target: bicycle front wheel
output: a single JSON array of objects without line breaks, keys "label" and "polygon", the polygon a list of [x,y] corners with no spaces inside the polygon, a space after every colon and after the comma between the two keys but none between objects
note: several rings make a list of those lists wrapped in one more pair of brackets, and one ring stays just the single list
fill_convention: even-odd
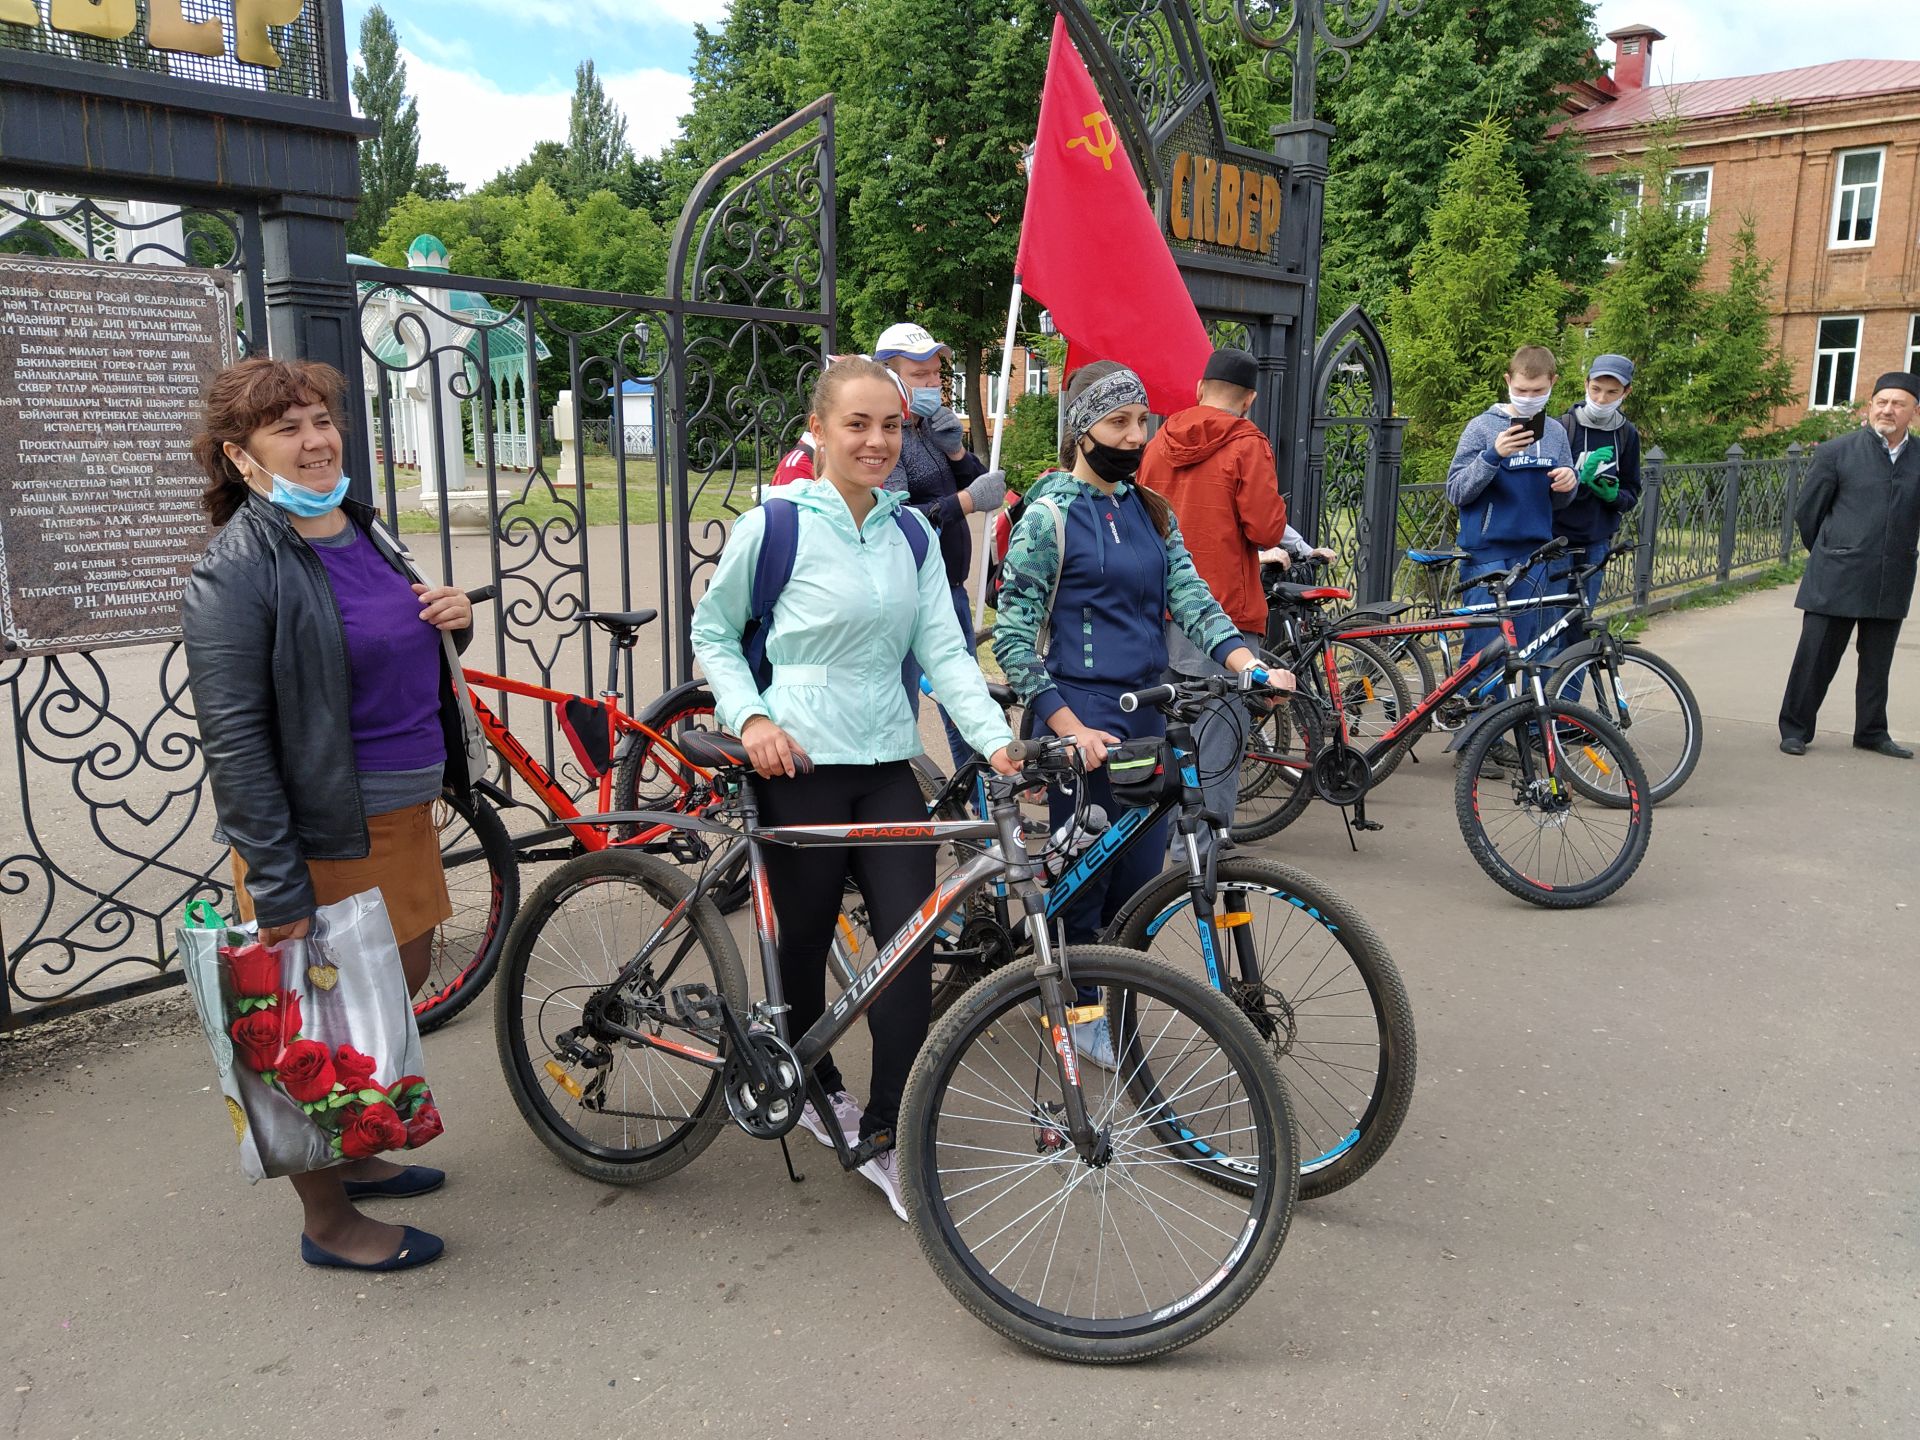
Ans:
[{"label": "bicycle front wheel", "polygon": [[[1644,768],[1621,732],[1593,711],[1553,699],[1540,707],[1525,697],[1504,703],[1484,719],[1469,740],[1456,775],[1456,816],[1471,854],[1492,879],[1511,894],[1545,908],[1578,908],[1614,894],[1634,872],[1646,852],[1652,819]],[[1589,775],[1605,776],[1625,798],[1622,805],[1594,802],[1582,781]],[[1547,725],[1552,728],[1553,746],[1544,739]]]},{"label": "bicycle front wheel", "polygon": [[532,895],[508,937],[496,1010],[496,1038],[504,1075],[519,1111],[544,1145],[572,1170],[620,1185],[654,1180],[681,1168],[709,1145],[727,1119],[719,1072],[615,1034],[605,1022],[712,1051],[673,1023],[670,993],[678,985],[703,984],[744,1013],[748,994],[742,963],[723,919],[706,897],[689,907],[643,966],[616,989],[621,972],[688,892],[688,879],[662,860],[633,851],[609,849],[564,862]]},{"label": "bicycle front wheel", "polygon": [[[1038,1014],[1038,981],[1027,967],[1009,967],[982,980],[934,1027],[909,1078],[899,1123],[900,1178],[920,1245],[942,1282],[978,1319],[1020,1344],[1056,1358],[1095,1363],[1131,1362],[1176,1349],[1212,1331],[1245,1303],[1274,1264],[1286,1234],[1299,1182],[1290,1100],[1272,1057],[1243,1015],[1207,986],[1137,953],[1106,947],[1075,947],[1066,959],[1074,983],[1097,988],[1116,1067],[1080,1062],[1077,1082],[1098,1140],[1093,1155],[1083,1158],[1066,1132],[1060,1062]],[[1206,1182],[1208,1170],[1232,1170],[1243,1183],[1234,1189]]]},{"label": "bicycle front wheel", "polygon": [[[1248,855],[1219,860],[1216,929],[1223,951],[1217,985],[1239,1006],[1271,1051],[1292,1097],[1299,1129],[1302,1200],[1324,1196],[1353,1183],[1382,1158],[1404,1121],[1415,1089],[1416,1047],[1412,1012],[1400,974],[1384,944],[1366,920],[1341,896],[1294,868]],[[1111,943],[1147,953],[1185,974],[1211,981],[1193,914],[1185,869],[1165,871],[1126,903],[1107,934]]]},{"label": "bicycle front wheel", "polygon": [[[1612,655],[1588,654],[1567,657],[1550,675],[1547,694],[1570,703],[1585,704],[1614,724],[1629,739],[1648,776],[1647,800],[1658,805],[1681,789],[1696,767],[1702,750],[1703,719],[1697,700],[1677,670],[1661,657],[1635,646],[1618,648]],[[1619,808],[1628,802],[1618,779],[1576,764],[1569,778],[1592,800]]]},{"label": "bicycle front wheel", "polygon": [[492,807],[476,794],[463,800],[449,790],[434,804],[433,817],[439,837],[442,863],[453,913],[432,932],[429,975],[412,1003],[419,1031],[424,1035],[445,1024],[468,1007],[492,979],[519,903],[518,854],[504,825]]}]

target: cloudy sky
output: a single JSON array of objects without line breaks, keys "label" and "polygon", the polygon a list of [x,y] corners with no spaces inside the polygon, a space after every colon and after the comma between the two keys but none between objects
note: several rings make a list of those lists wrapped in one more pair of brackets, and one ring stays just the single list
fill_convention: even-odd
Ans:
[{"label": "cloudy sky", "polygon": [[[655,153],[671,139],[688,104],[694,25],[721,20],[727,0],[404,0],[387,0],[407,55],[409,87],[421,106],[422,159],[444,164],[456,179],[476,185],[525,155],[537,140],[564,138],[575,65],[590,56],[627,119],[630,139],[639,154]],[[1595,15],[1599,33],[1633,23],[1653,24],[1668,36],[1653,49],[1654,78],[1662,83],[1740,75],[1868,56],[1920,59],[1920,38],[1910,25],[1888,26],[1883,7],[1870,8],[1865,0],[1824,0],[1812,25],[1805,6],[1781,0],[1750,0],[1737,7],[1715,0],[1601,0]],[[347,14],[354,33],[371,0],[347,0]]]}]

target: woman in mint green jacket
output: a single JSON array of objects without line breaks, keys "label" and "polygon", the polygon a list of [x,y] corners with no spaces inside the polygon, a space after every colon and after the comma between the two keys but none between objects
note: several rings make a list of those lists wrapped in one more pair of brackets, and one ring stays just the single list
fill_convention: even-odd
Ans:
[{"label": "woman in mint green jacket", "polygon": [[[1004,749],[1013,738],[961,636],[938,544],[930,536],[919,564],[896,516],[905,496],[882,488],[899,458],[901,415],[899,391],[885,369],[867,360],[846,360],[825,371],[814,388],[809,428],[817,440],[818,480],[786,487],[780,497],[800,508],[795,565],[767,623],[770,684],[761,690],[741,649],[765,517],[757,509],[739,519],[691,625],[693,646],[714,695],[718,720],[741,737],[761,778],[756,792],[762,821],[773,826],[925,820],[924,803],[908,762],[923,749],[899,676],[909,652],[927,674],[965,738],[1002,773],[1014,773]],[[779,932],[778,954],[791,1034],[803,1033],[824,1013],[826,956],[849,872],[861,889],[875,936],[894,934],[934,886],[934,854],[928,846],[770,849],[766,870]],[[876,1138],[889,1147],[907,1074],[929,1027],[932,959],[924,950],[868,1010],[874,1072],[865,1111],[848,1094],[830,1056],[817,1068],[834,1113],[822,1117],[809,1102],[801,1121],[826,1145],[837,1125],[852,1145]],[[892,1148],[882,1148],[862,1168],[904,1222]],[[909,510],[907,523],[927,527],[924,518]]]}]

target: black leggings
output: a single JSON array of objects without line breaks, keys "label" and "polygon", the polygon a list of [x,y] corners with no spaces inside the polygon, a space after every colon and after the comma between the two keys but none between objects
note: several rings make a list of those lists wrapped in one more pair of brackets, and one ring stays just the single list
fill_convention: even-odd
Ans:
[{"label": "black leggings", "polygon": [[[799,848],[769,845],[763,851],[778,931],[778,956],[790,1037],[799,1038],[822,1016],[826,1005],[826,959],[849,872],[865,898],[871,933],[879,943],[892,936],[933,890],[934,849],[920,845]],[[925,821],[927,808],[908,762],[820,767],[808,774],[756,781],[761,824],[780,825]],[[929,1028],[931,1004],[931,947],[926,948],[885,988],[866,1013],[874,1052],[872,1081],[861,1128],[862,1137],[894,1128],[907,1076]],[[829,1054],[821,1058],[816,1073],[829,1094],[846,1087]]]}]

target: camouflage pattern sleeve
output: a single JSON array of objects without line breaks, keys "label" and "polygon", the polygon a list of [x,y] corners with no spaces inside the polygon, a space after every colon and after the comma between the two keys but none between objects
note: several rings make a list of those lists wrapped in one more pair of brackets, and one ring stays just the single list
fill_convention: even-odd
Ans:
[{"label": "camouflage pattern sleeve", "polygon": [[[1013,531],[1001,571],[1001,588],[994,629],[993,651],[1010,687],[1037,719],[1044,721],[1064,704],[1037,648],[1038,630],[1048,608],[1060,569],[1053,520],[1046,508],[1032,503],[1041,492],[1038,486],[1029,496],[1023,515]],[[1052,497],[1064,509],[1069,497],[1063,494]]]},{"label": "camouflage pattern sleeve", "polygon": [[1167,539],[1167,592],[1169,613],[1173,621],[1197,647],[1220,662],[1225,654],[1243,643],[1238,628],[1218,603],[1198,573],[1185,546],[1176,521]]}]

